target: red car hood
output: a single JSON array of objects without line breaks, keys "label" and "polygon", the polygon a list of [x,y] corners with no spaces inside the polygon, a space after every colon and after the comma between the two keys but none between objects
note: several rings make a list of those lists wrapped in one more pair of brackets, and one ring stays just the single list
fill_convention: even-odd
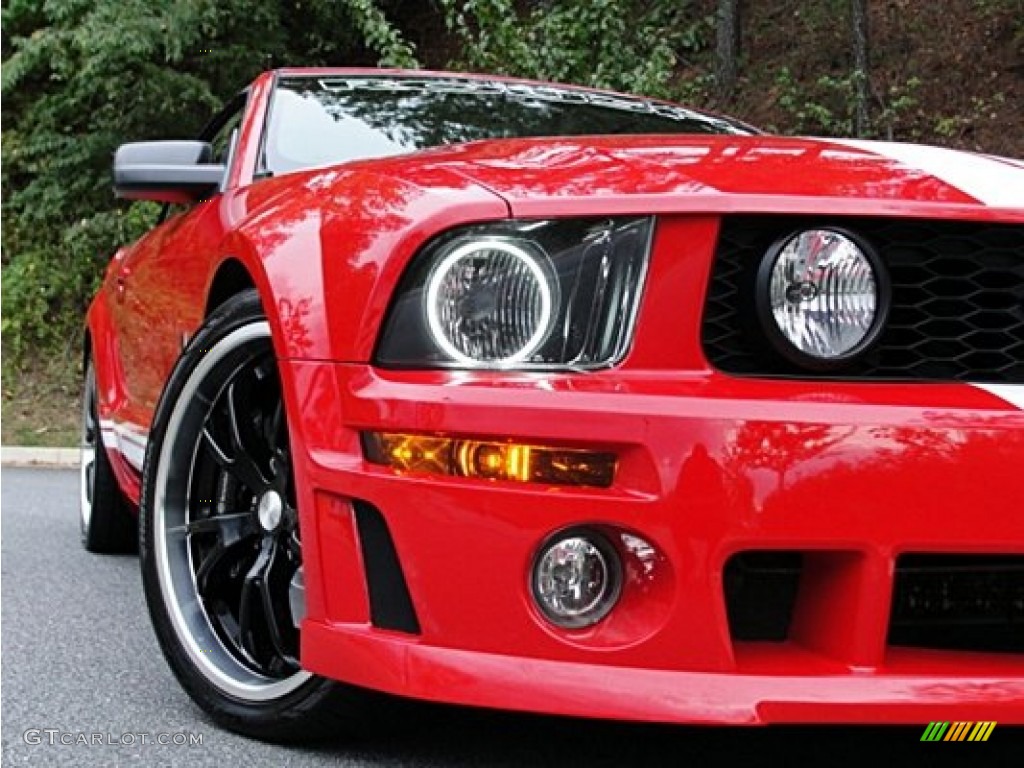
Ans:
[{"label": "red car hood", "polygon": [[[1017,161],[934,147],[895,143],[758,136],[637,136],[486,141],[432,150],[405,157],[403,162],[421,165],[443,164],[505,199],[514,217],[602,213],[724,212],[823,213],[851,215],[920,215],[1024,221],[1024,168]],[[404,158],[391,158],[381,164],[402,163]]]}]

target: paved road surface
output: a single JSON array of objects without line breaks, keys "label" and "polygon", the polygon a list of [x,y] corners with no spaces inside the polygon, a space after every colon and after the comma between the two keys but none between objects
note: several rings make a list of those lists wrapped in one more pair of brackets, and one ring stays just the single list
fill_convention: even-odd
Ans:
[{"label": "paved road surface", "polygon": [[[142,597],[137,559],[133,556],[93,556],[81,550],[78,539],[75,473],[69,470],[5,469],[2,473],[2,753],[3,766],[159,764],[189,766],[314,765],[412,767],[443,766],[666,766],[863,765],[865,753],[883,756],[886,764],[910,760],[932,766],[944,758],[965,758],[968,750],[988,768],[1012,762],[1008,745],[1024,756],[1024,733],[997,728],[989,745],[920,744],[921,727],[880,732],[861,729],[702,729],[625,725],[527,716],[410,704],[400,719],[353,739],[304,748],[269,746],[233,735],[213,727],[179,688],[164,663],[151,630]],[[43,728],[74,734],[202,734],[202,746],[139,744],[67,745],[51,744]],[[28,729],[38,729],[38,744],[25,743]]]}]

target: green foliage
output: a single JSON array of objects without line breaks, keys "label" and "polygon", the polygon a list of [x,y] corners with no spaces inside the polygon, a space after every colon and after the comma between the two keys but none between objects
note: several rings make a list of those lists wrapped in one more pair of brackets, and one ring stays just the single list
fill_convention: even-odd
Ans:
[{"label": "green foliage", "polygon": [[[697,106],[708,103],[713,87],[714,2],[691,0],[430,0],[429,9],[396,0],[7,0],[2,10],[2,145],[3,335],[5,350],[19,357],[76,346],[85,305],[114,249],[140,235],[152,222],[153,208],[115,201],[110,190],[109,164],[116,145],[133,139],[193,137],[216,108],[261,70],[283,65],[418,66],[417,57],[444,56],[456,42],[455,68],[575,83],[677,100]],[[740,113],[778,116],[779,128],[788,132],[853,135],[859,84],[847,45],[849,0],[770,7],[746,2],[738,103]],[[1016,92],[1009,80],[1001,90],[960,99],[960,113],[925,116],[919,102],[928,103],[920,80],[879,65],[871,75],[868,137],[966,139],[983,121],[991,125],[1010,110]],[[977,14],[1005,36],[1009,49],[1024,53],[1024,0],[976,0]],[[416,25],[431,10],[443,14],[449,38],[428,42]],[[782,23],[802,45],[778,52],[781,32],[759,51],[757,34]],[[913,24],[919,14],[904,2],[900,22],[916,36],[929,36]],[[781,62],[825,75],[799,78]],[[403,32],[419,33],[420,52]],[[904,78],[897,86],[880,85],[885,78]]]},{"label": "green foliage", "polygon": [[152,222],[152,207],[128,206],[112,198],[109,164],[116,146],[124,141],[194,136],[219,105],[261,71],[277,65],[369,64],[375,51],[383,63],[415,67],[414,52],[371,0],[72,0],[11,0],[3,9],[2,128],[3,335],[5,348],[17,356],[78,342],[84,308],[112,251],[141,234]]},{"label": "green foliage", "polygon": [[40,351],[62,352],[73,358],[79,336],[77,326],[83,317],[88,299],[94,292],[109,259],[110,244],[128,242],[135,239],[154,224],[159,209],[155,204],[141,203],[126,210],[103,211],[73,224],[63,231],[55,250],[26,250],[15,254],[5,266],[2,286],[4,314],[1,327],[9,350],[17,360]]},{"label": "green foliage", "polygon": [[998,118],[998,113],[1006,104],[1007,100],[1005,94],[1000,91],[987,98],[980,96],[972,96],[970,100],[970,110],[966,113],[938,117],[930,129],[934,134],[945,139],[961,139],[967,134],[979,123],[986,120],[994,120]]},{"label": "green foliage", "polygon": [[[778,105],[790,118],[789,127],[792,132],[838,137],[856,135],[855,116],[858,81],[862,74],[854,71],[845,77],[821,76],[809,87],[797,80],[788,67],[783,67],[776,76],[775,85],[778,95]],[[884,99],[875,95],[878,103],[872,104],[872,123],[864,137],[892,140],[908,129],[905,124],[917,104],[916,93],[922,84],[918,78],[910,78],[904,85],[889,87]]]},{"label": "green foliage", "polygon": [[673,96],[672,80],[679,60],[706,47],[711,31],[711,20],[696,15],[685,1],[643,2],[639,0],[595,0],[585,3],[563,0],[532,4],[532,10],[520,11],[522,4],[511,0],[440,0],[448,27],[462,43],[461,57],[452,64],[461,68],[563,82],[576,83],[658,97]]},{"label": "green foliage", "polygon": [[388,21],[383,12],[372,0],[344,0],[344,5],[348,8],[355,26],[360,32],[368,47],[379,54],[378,66],[415,69],[420,66],[415,56],[415,46],[404,39],[400,32]]}]

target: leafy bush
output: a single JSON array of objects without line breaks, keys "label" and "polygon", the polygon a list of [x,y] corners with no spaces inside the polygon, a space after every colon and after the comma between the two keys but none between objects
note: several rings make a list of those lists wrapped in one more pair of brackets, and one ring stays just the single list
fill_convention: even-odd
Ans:
[{"label": "leafy bush", "polygon": [[2,286],[4,314],[1,327],[9,350],[17,359],[41,350],[66,352],[77,346],[82,319],[89,299],[96,289],[116,244],[133,241],[154,224],[159,208],[155,204],[140,203],[125,210],[103,211],[72,225],[63,232],[56,248],[47,251],[27,250],[15,254],[5,266]]},{"label": "leafy bush", "polygon": [[711,20],[696,16],[685,1],[594,0],[586,3],[564,0],[533,4],[531,10],[523,11],[515,0],[441,0],[449,30],[458,38],[463,49],[453,65],[469,69],[546,80],[582,84],[657,97],[674,96],[673,77],[680,58],[705,48],[711,29]]},{"label": "leafy bush", "polygon": [[194,136],[218,106],[262,70],[283,64],[388,63],[415,67],[414,50],[389,23],[377,4],[366,0],[50,0],[11,0],[3,9],[2,130],[3,337],[5,350],[17,357],[78,344],[84,308],[115,248],[138,237],[151,223],[152,208],[115,201],[110,188],[110,162],[115,148],[123,141]]},{"label": "leafy bush", "polygon": [[[799,133],[842,137],[857,135],[855,123],[856,95],[860,73],[853,72],[843,77],[821,76],[809,86],[797,80],[788,68],[783,67],[776,76],[775,85],[778,92],[778,105],[789,118],[789,130]],[[884,95],[876,94],[876,104],[868,131],[864,138],[884,139],[909,138],[901,135],[905,120],[917,105],[916,94],[922,82],[918,78],[910,78],[904,85],[890,87]]]}]

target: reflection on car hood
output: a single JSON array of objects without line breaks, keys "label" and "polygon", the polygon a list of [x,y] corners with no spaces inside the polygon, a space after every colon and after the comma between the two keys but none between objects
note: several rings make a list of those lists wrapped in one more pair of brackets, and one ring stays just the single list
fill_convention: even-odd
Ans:
[{"label": "reflection on car hood", "polygon": [[[830,206],[833,213],[883,213],[889,204],[922,204],[1017,211],[1024,217],[1024,169],[1015,161],[942,148],[896,143],[760,136],[643,136],[639,137],[593,137],[488,141],[425,151],[405,158],[391,158],[388,163],[444,163],[506,199],[516,216],[543,213],[544,206],[592,208],[611,198],[633,198],[633,206],[653,211],[665,209],[731,210],[822,210],[820,198],[843,199],[843,207]],[[734,197],[747,198],[741,205]]]}]

